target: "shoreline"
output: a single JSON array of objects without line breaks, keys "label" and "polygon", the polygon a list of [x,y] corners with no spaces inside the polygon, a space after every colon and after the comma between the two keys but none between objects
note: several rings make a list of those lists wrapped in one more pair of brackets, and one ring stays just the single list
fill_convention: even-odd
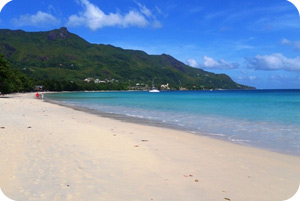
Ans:
[{"label": "shoreline", "polygon": [[13,94],[10,98],[0,99],[0,104],[3,111],[0,117],[0,186],[4,193],[14,200],[140,200],[228,200],[262,200],[266,201],[285,200],[293,196],[298,187],[300,179],[300,157],[282,154],[236,144],[204,136],[195,135],[187,132],[121,121],[96,115],[36,99],[33,94]]},{"label": "shoreline", "polygon": [[[129,116],[124,114],[119,114],[106,112],[79,106],[66,103],[49,98],[48,100],[46,95],[44,101],[66,107],[81,111],[100,116],[100,117],[109,118],[121,121],[149,126],[153,126],[177,130],[199,136],[204,136],[215,139],[224,141],[226,142],[244,146],[249,147],[265,150],[277,153],[300,157],[300,152],[297,150],[292,150],[290,149],[286,150],[285,147],[280,147],[272,145],[271,146],[267,144],[249,141],[242,139],[231,139],[231,136],[227,134],[207,132],[208,131],[194,130],[190,129],[182,126],[171,123],[163,122],[157,119],[153,119],[141,118],[133,116]],[[94,91],[97,92],[119,92],[117,91]],[[73,93],[71,92],[61,92],[64,93]],[[59,91],[54,93],[60,93]],[[77,92],[80,93],[82,92]]]}]

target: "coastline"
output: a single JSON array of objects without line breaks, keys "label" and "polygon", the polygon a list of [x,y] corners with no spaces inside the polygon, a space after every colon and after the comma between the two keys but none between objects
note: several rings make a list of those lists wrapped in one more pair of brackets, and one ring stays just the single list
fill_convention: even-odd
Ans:
[{"label": "coastline", "polygon": [[[95,96],[91,93],[75,92],[75,97],[67,93],[47,94],[45,100],[53,103],[105,117],[138,124],[163,127],[188,132],[197,135],[202,135],[229,142],[242,145],[300,157],[300,151],[299,144],[300,136],[296,134],[300,132],[299,120],[297,112],[299,108],[292,109],[293,103],[288,104],[280,110],[269,105],[265,107],[255,105],[256,100],[251,101],[252,95],[244,90],[237,92],[231,90],[228,95],[226,91],[221,93],[228,99],[233,95],[235,100],[232,105],[241,104],[236,99],[242,95],[249,96],[250,103],[242,103],[249,107],[237,109],[222,103],[226,109],[215,110],[221,105],[219,95],[211,92],[206,93],[203,95],[198,94],[193,94],[195,92],[181,92],[184,93],[191,93],[198,97],[200,103],[206,96],[217,101],[206,105],[206,102],[198,105],[205,105],[201,109],[187,101],[186,104],[181,104],[186,101],[179,101],[175,106],[173,99],[182,100],[172,92],[170,92],[174,99],[167,98],[170,93],[161,93],[155,100],[160,100],[162,104],[158,102],[152,101],[148,102],[151,98],[149,93],[135,92],[131,93],[126,91],[114,93],[105,91],[103,96],[100,91]],[[268,92],[273,90],[263,90],[263,95],[270,99]],[[92,100],[95,98],[105,98],[102,103]],[[258,109],[254,110],[248,110],[251,106]],[[285,115],[287,111],[296,111]],[[275,97],[270,102],[274,100],[281,101]],[[111,102],[107,102],[110,98],[114,98]],[[286,96],[286,90],[282,90],[285,92],[282,97]],[[282,93],[275,89],[275,93]],[[85,104],[85,97],[89,104]],[[185,108],[187,109],[181,110],[177,108]],[[193,112],[188,108],[194,108]],[[90,95],[94,98],[89,99]],[[262,116],[260,113],[267,114]],[[168,106],[164,103],[170,103]]]},{"label": "coastline", "polygon": [[292,156],[239,145],[203,136],[198,136],[182,131],[133,123],[102,117],[82,111],[35,99],[33,94],[17,94],[7,98],[0,99],[0,105],[3,109],[0,118],[0,186],[4,193],[12,199],[19,201],[24,200],[192,200],[262,200],[266,201],[285,200],[295,194],[300,182],[300,157]]}]

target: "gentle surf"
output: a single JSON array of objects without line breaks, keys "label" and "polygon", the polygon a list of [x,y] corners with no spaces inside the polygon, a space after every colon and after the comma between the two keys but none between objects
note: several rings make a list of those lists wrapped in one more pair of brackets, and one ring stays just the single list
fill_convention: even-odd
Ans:
[{"label": "gentle surf", "polygon": [[160,93],[138,92],[85,92],[63,93],[47,94],[47,100],[56,101],[62,104],[91,111],[100,114],[120,118],[124,120],[129,119],[140,122],[170,127],[177,129],[186,130],[199,135],[206,135],[244,145],[257,147],[273,151],[300,156],[300,90],[227,90],[223,91],[163,91]]}]

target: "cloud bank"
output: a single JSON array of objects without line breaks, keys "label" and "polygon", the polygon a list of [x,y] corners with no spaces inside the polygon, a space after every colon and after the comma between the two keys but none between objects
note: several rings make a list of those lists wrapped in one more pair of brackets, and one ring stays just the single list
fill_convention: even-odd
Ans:
[{"label": "cloud bank", "polygon": [[261,70],[272,71],[277,70],[296,71],[300,71],[300,57],[292,58],[288,58],[283,55],[280,53],[273,53],[275,54],[267,55],[258,55],[252,58],[246,58],[246,59],[248,63],[248,68],[254,69],[257,70]]},{"label": "cloud bank", "polygon": [[188,59],[186,63],[188,63],[186,64],[192,67],[199,67],[199,66],[198,62],[194,59]]},{"label": "cloud bank", "polygon": [[222,59],[218,60],[216,60],[213,58],[206,56],[204,56],[203,59],[204,60],[202,64],[198,64],[198,62],[194,59],[189,59],[186,61],[187,65],[191,66],[192,67],[198,67],[212,70],[215,69],[224,69],[222,70],[230,69],[234,69],[238,68],[239,64],[237,63],[232,63],[226,62],[226,61]]},{"label": "cloud bank", "polygon": [[37,27],[49,25],[58,25],[60,22],[60,20],[48,13],[42,11],[38,11],[36,14],[32,15],[22,15],[17,19],[13,19],[13,22],[15,26],[35,26]]},{"label": "cloud bank", "polygon": [[127,13],[123,15],[119,13],[111,13],[107,14],[103,12],[100,8],[86,0],[80,0],[80,3],[84,9],[83,11],[77,14],[71,15],[68,19],[67,26],[78,26],[85,25],[92,30],[95,30],[110,26],[111,27],[117,26],[120,27],[142,27],[151,26],[155,28],[161,27],[161,23],[156,19],[155,15],[144,5],[138,4],[140,10],[131,10]]},{"label": "cloud bank", "polygon": [[204,56],[203,68],[210,69],[234,69],[238,67],[240,65],[236,63],[229,63],[222,59],[218,60],[216,60],[210,57],[206,56]]},{"label": "cloud bank", "polygon": [[284,45],[291,47],[296,50],[300,50],[300,41],[291,41],[285,38],[284,37],[281,41],[281,44]]}]

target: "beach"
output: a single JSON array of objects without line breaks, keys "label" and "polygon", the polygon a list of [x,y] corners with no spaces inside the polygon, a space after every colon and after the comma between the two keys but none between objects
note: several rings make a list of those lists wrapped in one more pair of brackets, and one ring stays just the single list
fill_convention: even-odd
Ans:
[{"label": "beach", "polygon": [[240,145],[172,129],[138,124],[112,119],[43,101],[35,98],[34,93],[9,95],[0,99],[0,186],[4,193],[13,200],[20,201],[32,200],[79,201],[93,200],[98,201],[144,201],[148,200],[161,201],[196,201],[200,200],[207,201],[225,200],[240,201],[280,201],[287,200],[295,194],[300,182],[300,157],[282,154]]}]

